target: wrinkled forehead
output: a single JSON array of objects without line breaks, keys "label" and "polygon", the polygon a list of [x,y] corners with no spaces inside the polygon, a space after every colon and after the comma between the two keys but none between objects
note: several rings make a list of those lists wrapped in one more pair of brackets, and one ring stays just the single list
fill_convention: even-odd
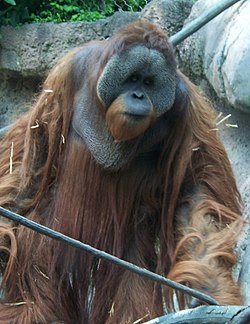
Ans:
[{"label": "wrinkled forehead", "polygon": [[116,79],[119,78],[120,80],[125,79],[137,71],[149,71],[147,72],[157,75],[161,70],[161,76],[165,73],[170,74],[168,73],[174,72],[175,68],[173,65],[168,63],[166,57],[162,53],[155,49],[150,49],[142,45],[138,45],[130,48],[118,54],[113,55],[107,64],[102,74],[100,79],[106,78],[107,76],[116,75]]},{"label": "wrinkled forehead", "polygon": [[135,46],[119,54],[118,53],[116,58],[132,62],[139,68],[146,67],[146,66],[156,68],[158,65],[163,66],[168,66],[167,61],[165,57],[162,53],[155,49],[151,49],[144,46]]}]

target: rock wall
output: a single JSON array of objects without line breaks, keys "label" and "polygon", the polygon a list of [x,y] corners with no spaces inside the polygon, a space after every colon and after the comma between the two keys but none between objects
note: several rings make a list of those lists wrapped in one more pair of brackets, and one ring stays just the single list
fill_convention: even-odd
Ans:
[{"label": "rock wall", "polygon": [[[193,77],[200,78],[206,77],[219,98],[223,99],[229,104],[235,108],[250,113],[250,67],[249,69],[250,53],[249,20],[250,14],[250,1],[239,1],[214,19],[196,33],[184,41],[180,48],[180,59],[182,60],[183,66]],[[214,5],[218,3],[218,0],[200,0],[195,3],[187,22],[199,16]]]}]

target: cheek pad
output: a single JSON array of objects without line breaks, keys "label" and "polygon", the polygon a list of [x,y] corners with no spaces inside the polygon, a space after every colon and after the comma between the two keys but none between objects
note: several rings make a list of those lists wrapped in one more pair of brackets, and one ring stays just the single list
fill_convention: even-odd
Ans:
[{"label": "cheek pad", "polygon": [[151,100],[153,105],[156,110],[156,115],[159,116],[163,114],[171,108],[175,100],[175,92],[177,80],[177,76],[174,68],[170,69],[166,68],[166,66],[162,68],[162,65],[155,63],[153,69],[155,77],[154,87],[147,89],[147,93]]},{"label": "cheek pad", "polygon": [[106,65],[97,83],[97,94],[103,105],[107,108],[122,92],[125,81],[133,74],[140,71],[148,71],[148,73],[154,77],[154,84],[153,88],[148,88],[146,92],[150,98],[156,110],[157,115],[160,115],[169,109],[170,109],[174,101],[176,84],[176,72],[175,67],[168,64],[166,59],[163,54],[156,50],[147,48],[143,46],[138,45],[120,53],[113,55]]}]

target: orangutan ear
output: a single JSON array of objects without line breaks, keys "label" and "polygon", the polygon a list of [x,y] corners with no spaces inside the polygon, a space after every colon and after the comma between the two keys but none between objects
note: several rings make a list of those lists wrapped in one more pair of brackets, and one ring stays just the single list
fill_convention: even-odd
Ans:
[{"label": "orangutan ear", "polygon": [[177,75],[177,80],[175,94],[175,100],[173,106],[174,111],[178,114],[179,113],[180,113],[185,109],[186,109],[190,101],[189,96],[189,89],[187,84],[185,81],[185,80],[179,72]]}]

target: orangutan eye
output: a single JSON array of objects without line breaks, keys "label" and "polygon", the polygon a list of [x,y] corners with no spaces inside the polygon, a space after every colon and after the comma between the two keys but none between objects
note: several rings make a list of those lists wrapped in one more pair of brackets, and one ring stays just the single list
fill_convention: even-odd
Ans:
[{"label": "orangutan eye", "polygon": [[153,79],[149,77],[148,77],[146,78],[145,78],[143,82],[145,84],[143,85],[149,86],[153,84]]},{"label": "orangutan eye", "polygon": [[130,76],[130,81],[134,83],[138,81],[139,80],[139,76],[136,74],[134,74]]}]

